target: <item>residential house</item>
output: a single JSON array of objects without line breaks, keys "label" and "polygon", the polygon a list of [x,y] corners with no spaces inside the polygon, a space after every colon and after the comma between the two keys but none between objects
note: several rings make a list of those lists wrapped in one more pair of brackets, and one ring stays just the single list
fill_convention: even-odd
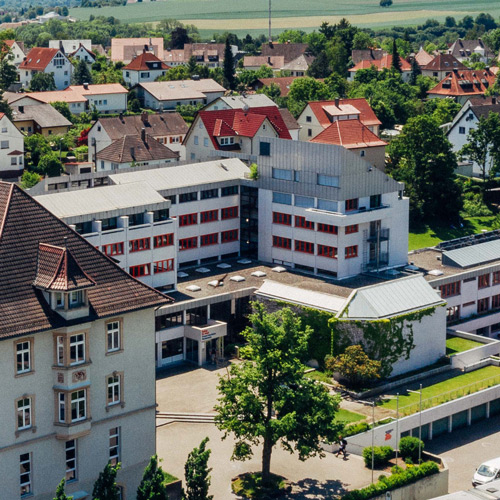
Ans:
[{"label": "residential house", "polygon": [[166,164],[174,164],[179,161],[179,153],[173,151],[152,137],[147,135],[144,128],[140,135],[126,135],[121,138],[114,141],[108,146],[96,153],[96,170],[117,170],[129,168],[137,166],[162,166]]},{"label": "residential house", "polygon": [[298,77],[277,77],[275,78],[261,78],[252,83],[251,86],[253,90],[259,90],[264,87],[268,87],[273,84],[279,87],[281,92],[280,97],[287,97],[292,83]]},{"label": "residential house", "polygon": [[262,107],[275,106],[275,104],[269,97],[264,94],[249,94],[243,93],[240,95],[223,96],[213,101],[203,108],[204,111],[234,109],[243,109],[255,107]]},{"label": "residential house", "polygon": [[13,117],[13,122],[18,129],[26,135],[39,134],[46,136],[65,134],[69,131],[73,124],[53,107],[51,104],[39,103],[36,105],[11,105]]},{"label": "residential house", "polygon": [[428,64],[434,59],[435,55],[432,55],[427,52],[422,48],[424,47],[420,47],[419,51],[415,54],[413,56],[417,63],[420,68],[424,67]]},{"label": "residential house", "polygon": [[70,58],[78,60],[83,61],[89,65],[92,65],[96,61],[97,57],[95,53],[91,51],[84,45],[80,45],[74,52],[70,54]]},{"label": "residential house", "polygon": [[137,85],[134,88],[144,107],[156,110],[175,110],[178,105],[192,105],[207,104],[224,95],[225,89],[213,79],[200,79],[198,80],[170,81],[160,82],[144,82]]},{"label": "residential house", "polygon": [[83,39],[79,40],[49,40],[49,48],[58,48],[63,51],[66,55],[72,59],[82,60],[89,64],[93,64],[95,61],[97,56],[92,49],[92,41],[89,39]]},{"label": "residential house", "polygon": [[279,108],[279,111],[285,124],[285,125],[289,132],[292,140],[299,140],[299,133],[301,127],[298,122],[293,116],[287,108]]},{"label": "residential house", "polygon": [[0,259],[2,270],[0,277],[0,371],[2,378],[0,417],[2,424],[0,432],[0,476],[2,480],[2,496],[9,499],[29,497],[38,500],[51,499],[62,477],[66,480],[66,493],[74,498],[91,497],[93,485],[106,465],[122,463],[116,480],[121,493],[137,491],[144,469],[156,448],[155,421],[154,324],[155,308],[172,301],[168,297],[135,280],[16,185],[0,182],[1,219]]},{"label": "residential house", "polygon": [[130,63],[122,68],[122,72],[125,83],[131,87],[139,83],[156,81],[159,76],[164,76],[169,67],[151,52],[144,51],[144,52],[131,61]]},{"label": "residential house", "polygon": [[36,18],[39,23],[44,24],[52,20],[64,21],[68,21],[68,16],[63,16],[54,11],[53,11],[37,16],[37,18]]},{"label": "residential house", "polygon": [[66,88],[70,85],[73,70],[73,66],[68,58],[60,49],[44,48],[35,47],[30,50],[26,56],[25,60],[20,64],[18,70],[22,86],[27,89],[30,87],[31,80],[34,74],[42,72],[53,75],[55,83],[57,89],[61,90]]},{"label": "residential house", "polygon": [[440,81],[450,74],[455,69],[462,71],[468,68],[451,54],[438,54],[426,65],[421,67],[421,71],[423,76],[433,77],[438,79]]},{"label": "residential house", "polygon": [[291,77],[301,77],[306,76],[308,70],[315,57],[310,55],[302,54],[290,62],[284,64],[284,66],[280,69],[285,72],[289,72]]},{"label": "residential house", "polygon": [[[185,44],[183,50],[183,58],[184,64],[188,63],[191,57],[195,58],[197,64],[213,68],[222,67],[224,62],[225,44],[223,43],[194,43],[190,44]],[[231,51],[234,58],[238,52],[238,47],[235,45],[231,45]],[[168,57],[164,60],[168,61]]]},{"label": "residential house", "polygon": [[280,57],[280,56],[284,58],[284,64],[289,63],[307,52],[309,46],[305,43],[281,43],[271,42],[262,44],[261,49],[261,55],[267,57]]},{"label": "residential house", "polygon": [[368,48],[370,49],[353,49],[351,53],[351,58],[354,65],[366,60],[381,60],[388,53],[382,49]]},{"label": "residential house", "polygon": [[[348,80],[353,81],[357,71],[363,69],[370,69],[373,65],[378,71],[382,71],[385,69],[390,69],[392,66],[392,55],[386,54],[380,59],[375,59],[363,60],[358,63],[353,67],[349,69],[349,76]],[[409,62],[404,59],[400,55],[400,60],[401,74],[404,81],[409,81],[411,73],[411,66]]]},{"label": "residential house", "polygon": [[444,98],[451,97],[461,104],[463,104],[471,97],[478,97],[484,95],[487,89],[495,83],[496,77],[490,69],[487,68],[483,70],[454,70],[437,85],[427,92],[429,98]]},{"label": "residential house", "polygon": [[25,55],[24,42],[20,41],[10,40],[4,40],[4,43],[8,46],[13,57],[12,63],[18,68],[21,63],[23,62]]},{"label": "residential house", "polygon": [[337,99],[330,101],[313,101],[308,103],[297,119],[300,128],[299,139],[303,141],[309,141],[314,138],[334,122],[340,120],[348,120],[357,119],[373,133],[378,136],[381,123],[374,113],[367,100],[363,98],[356,98],[354,99]]},{"label": "residential house", "polygon": [[181,116],[181,115],[175,112],[170,112],[151,114],[144,112],[140,115],[112,117],[100,117],[93,125],[90,130],[88,136],[89,146],[89,160],[93,161],[95,153],[100,151],[122,137],[133,135],[140,136],[144,128],[147,135],[165,145],[170,149],[180,154],[180,159],[185,159],[185,148],[182,144],[185,136],[188,130],[188,126]]},{"label": "residential house", "polygon": [[257,71],[263,66],[269,67],[275,71],[280,71],[285,64],[285,60],[284,56],[267,56],[260,55],[256,56],[244,56],[243,61],[243,69]]},{"label": "residential house", "polygon": [[187,61],[185,60],[184,49],[166,49],[164,52],[164,62],[170,67],[174,67],[181,66],[187,64]]},{"label": "residential house", "polygon": [[9,119],[4,113],[0,113],[0,179],[16,179],[21,176],[24,168],[24,136]]},{"label": "residential house", "polygon": [[213,111],[200,111],[197,115],[186,136],[184,142],[186,149],[186,158],[190,161],[206,161],[214,157],[214,151],[235,151],[250,154],[256,154],[260,137],[279,137],[283,139],[292,139],[277,106],[269,107],[241,109],[232,109]]},{"label": "residential house", "polygon": [[480,62],[488,63],[490,60],[495,58],[495,52],[485,44],[481,38],[474,40],[470,40],[458,39],[452,44],[448,50],[448,53],[452,55],[461,62],[469,60],[475,54]]},{"label": "residential house", "polygon": [[112,38],[111,43],[111,61],[115,63],[120,61],[126,64],[130,63],[133,59],[143,53],[144,50],[152,53],[161,60],[164,61],[164,40],[160,37],[155,38]]}]

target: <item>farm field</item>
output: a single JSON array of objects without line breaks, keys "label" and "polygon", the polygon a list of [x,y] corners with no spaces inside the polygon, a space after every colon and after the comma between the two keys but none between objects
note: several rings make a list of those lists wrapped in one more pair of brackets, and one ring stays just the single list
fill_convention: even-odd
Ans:
[{"label": "farm field", "polygon": [[[286,29],[299,28],[308,31],[318,28],[323,21],[336,22],[342,17],[346,17],[355,25],[369,27],[379,27],[393,25],[418,24],[429,18],[443,19],[449,15],[459,18],[469,14],[474,16],[481,12],[487,12],[497,18],[500,14],[500,3],[496,0],[479,0],[473,3],[468,0],[395,0],[393,6],[389,8],[379,7],[379,0],[315,0],[311,2],[304,2],[300,0],[272,0],[273,27],[276,32]],[[174,18],[186,23],[197,25],[200,31],[226,31],[263,33],[267,31],[268,0],[249,2],[242,0],[233,0],[229,2],[222,0],[161,0],[152,2],[136,3],[118,7],[88,8],[75,8],[70,10],[70,15],[79,19],[88,19],[90,15],[114,16],[124,22],[133,23],[158,21],[165,18]]]}]

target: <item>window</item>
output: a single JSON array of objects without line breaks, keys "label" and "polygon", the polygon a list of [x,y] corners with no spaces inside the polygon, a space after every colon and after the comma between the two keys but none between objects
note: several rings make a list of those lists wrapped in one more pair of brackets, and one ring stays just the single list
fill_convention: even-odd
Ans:
[{"label": "window", "polygon": [[351,199],[345,201],[345,210],[348,211],[357,210],[358,208],[358,199]]},{"label": "window", "polygon": [[233,230],[225,231],[221,232],[221,243],[226,243],[231,242],[238,241],[238,230],[237,229]]},{"label": "window", "polygon": [[20,496],[22,497],[30,495],[33,493],[32,486],[32,474],[31,453],[20,454]]},{"label": "window", "polygon": [[273,203],[283,204],[288,205],[292,205],[292,195],[290,194],[285,193],[273,192],[273,200],[272,198]]},{"label": "window", "polygon": [[192,225],[197,224],[197,214],[195,213],[191,214],[180,215],[179,218],[179,225],[180,227]]},{"label": "window", "polygon": [[194,145],[198,145],[199,143],[199,137],[195,135],[194,138]]},{"label": "window", "polygon": [[80,291],[73,291],[69,293],[69,308],[81,306],[83,304],[83,300],[84,294],[83,296],[83,291],[79,290]]},{"label": "window", "polygon": [[338,234],[338,230],[337,226],[331,225],[330,224],[318,223],[317,226],[317,231],[322,232],[330,234]]},{"label": "window", "polygon": [[158,261],[153,263],[154,274],[157,274],[165,272],[173,271],[174,269],[174,259],[165,259],[167,260]]},{"label": "window", "polygon": [[17,165],[17,158],[15,157],[11,157],[11,166]]},{"label": "window", "polygon": [[382,195],[380,194],[376,194],[378,195],[374,195],[370,196],[370,208],[377,208],[381,207],[382,203]]},{"label": "window", "polygon": [[459,127],[459,134],[465,134],[466,132],[466,128],[464,127]]},{"label": "window", "polygon": [[293,180],[293,170],[274,168],[272,168],[272,178],[277,179],[291,181]]},{"label": "window", "polygon": [[220,140],[220,145],[225,146],[229,145],[233,145],[235,141],[234,142],[234,137],[221,137]]},{"label": "window", "polygon": [[120,445],[121,445],[120,441],[121,427],[115,427],[110,429],[109,434],[109,465],[116,466],[120,461]]},{"label": "window", "polygon": [[202,200],[207,199],[218,198],[219,196],[219,192],[218,188],[214,188],[216,189],[204,190],[202,190],[201,193],[201,198]]},{"label": "window", "polygon": [[291,239],[277,236],[273,236],[273,247],[281,248],[284,249],[291,250]]},{"label": "window", "polygon": [[312,137],[312,129],[308,128],[307,131],[307,133],[308,137]]},{"label": "window", "polygon": [[236,195],[239,193],[239,189],[238,185],[232,185],[234,186],[229,186],[221,188],[221,197],[231,196],[232,195]]},{"label": "window", "polygon": [[108,352],[112,352],[120,350],[121,346],[121,325],[120,321],[113,321],[106,324],[107,351]]},{"label": "window", "polygon": [[8,140],[6,141],[0,141],[0,149],[8,149],[9,147],[9,142]]},{"label": "window", "polygon": [[489,297],[481,299],[480,298],[477,302],[477,310],[478,314],[481,313],[485,312],[489,310]]},{"label": "window", "polygon": [[121,376],[118,374],[114,374],[107,377],[107,405],[111,406],[121,402]]},{"label": "window", "polygon": [[85,362],[85,333],[80,333],[82,334],[78,334],[70,336],[70,365],[74,365],[79,364]]},{"label": "window", "polygon": [[303,228],[305,229],[314,230],[314,222],[306,220],[306,218],[301,216],[295,216],[295,227]]},{"label": "window", "polygon": [[158,222],[165,221],[169,219],[169,210],[167,209],[161,209],[153,212],[153,220],[154,222]]},{"label": "window", "polygon": [[200,238],[200,246],[207,246],[215,244],[219,243],[218,242],[218,233],[212,233],[214,234],[201,235]]},{"label": "window", "polygon": [[294,198],[295,206],[296,206],[304,208],[314,208],[314,198],[295,195],[295,200]]},{"label": "window", "polygon": [[291,217],[293,217],[289,214],[281,213],[277,212],[273,212],[273,223],[291,226]]},{"label": "window", "polygon": [[496,295],[491,297],[491,305],[492,309],[496,309],[500,308],[500,295]]},{"label": "window", "polygon": [[358,255],[358,246],[356,245],[352,246],[350,246],[345,248],[345,259],[357,257]]},{"label": "window", "polygon": [[236,218],[238,217],[238,206],[233,206],[235,207],[231,207],[223,208],[221,211],[221,219],[224,220]]},{"label": "window", "polygon": [[478,289],[486,288],[490,286],[489,278],[489,274],[484,274],[479,276],[478,277]]},{"label": "window", "polygon": [[453,306],[447,308],[447,313],[446,322],[449,323],[459,320],[460,316],[460,306]]},{"label": "window", "polygon": [[295,241],[295,249],[296,251],[310,254],[314,254],[314,243],[304,241],[296,240]]},{"label": "window", "polygon": [[31,363],[31,341],[25,341],[19,342],[15,344],[16,354],[16,373],[19,374],[27,373],[32,370]]},{"label": "window", "polygon": [[156,236],[154,238],[154,248],[158,248],[173,245],[173,233],[169,233],[167,234]]},{"label": "window", "polygon": [[66,473],[65,478],[66,482],[75,481],[77,478],[77,464],[76,445],[76,441],[77,440],[73,439],[65,442],[65,453]]},{"label": "window", "polygon": [[357,224],[353,225],[350,225],[345,227],[345,234],[348,234],[357,233],[359,229]]},{"label": "window", "polygon": [[125,243],[122,242],[118,243],[110,244],[102,246],[102,250],[104,254],[108,256],[121,255],[124,253],[124,244]]},{"label": "window", "polygon": [[172,206],[176,204],[176,199],[177,199],[176,195],[170,195],[168,196],[164,196],[164,199],[170,201]]},{"label": "window", "polygon": [[75,422],[87,419],[86,418],[86,389],[82,389],[71,393],[71,422]]},{"label": "window", "polygon": [[495,285],[500,283],[500,271],[497,271],[492,273],[492,285]]},{"label": "window", "polygon": [[306,116],[306,122],[310,123],[311,121],[312,123],[312,117],[310,116]]},{"label": "window", "polygon": [[459,281],[451,283],[440,286],[441,296],[442,298],[459,295],[461,289],[461,285],[460,281]]},{"label": "window", "polygon": [[134,252],[142,251],[151,249],[150,248],[150,238],[139,238],[141,239],[131,240],[129,242],[129,252],[133,253]]},{"label": "window", "polygon": [[64,337],[59,335],[56,339],[56,351],[57,365],[62,366],[65,364],[65,359],[64,352],[65,354]]},{"label": "window", "polygon": [[16,404],[17,416],[17,431],[22,430],[30,428],[32,425],[32,401],[31,397],[26,397],[18,400]]},{"label": "window", "polygon": [[117,218],[115,217],[111,217],[113,218],[102,219],[101,223],[102,223],[101,229],[103,231],[116,229],[117,227]]},{"label": "window", "polygon": [[179,203],[184,203],[188,202],[197,201],[198,197],[198,193],[195,191],[196,192],[184,193],[179,195]]},{"label": "window", "polygon": [[206,223],[216,221],[218,220],[218,210],[212,210],[208,211],[202,212],[200,214],[200,223]]},{"label": "window", "polygon": [[197,237],[193,237],[189,238],[181,239],[179,241],[179,251],[187,250],[190,249],[197,248]]},{"label": "window", "polygon": [[158,330],[176,327],[183,325],[183,315],[182,311],[178,312],[160,316],[155,317],[155,326],[156,330]]},{"label": "window", "polygon": [[336,259],[337,257],[337,249],[338,248],[325,245],[318,244],[318,256],[326,257]]},{"label": "window", "polygon": [[317,177],[317,184],[323,186],[335,187],[339,187],[339,177],[337,176],[332,176],[328,175],[318,174]]},{"label": "window", "polygon": [[270,143],[262,142],[260,142],[259,145],[259,152],[260,156],[270,156]]},{"label": "window", "polygon": [[145,264],[133,266],[130,267],[130,274],[134,277],[139,277],[146,276],[150,275],[150,264],[148,263],[149,264]]},{"label": "window", "polygon": [[338,210],[338,203],[335,201],[328,200],[318,199],[318,203],[317,207],[318,209],[327,211],[332,212],[337,212]]}]

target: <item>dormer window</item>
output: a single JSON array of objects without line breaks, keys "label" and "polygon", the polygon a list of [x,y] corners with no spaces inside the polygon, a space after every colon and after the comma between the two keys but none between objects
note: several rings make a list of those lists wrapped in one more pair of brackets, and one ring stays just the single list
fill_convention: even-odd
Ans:
[{"label": "dormer window", "polygon": [[84,302],[83,300],[84,292],[81,290],[77,291],[70,292],[69,297],[69,307],[72,308],[82,306]]},{"label": "dormer window", "polygon": [[230,145],[234,144],[234,137],[221,137],[220,140],[220,145]]}]

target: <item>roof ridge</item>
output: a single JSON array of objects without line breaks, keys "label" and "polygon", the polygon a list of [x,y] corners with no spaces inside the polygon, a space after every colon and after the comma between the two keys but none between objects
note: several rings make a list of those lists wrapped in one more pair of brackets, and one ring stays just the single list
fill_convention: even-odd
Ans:
[{"label": "roof ridge", "polygon": [[7,219],[8,212],[10,207],[10,203],[14,189],[14,184],[9,185],[9,193],[7,197],[6,205],[5,209],[0,226],[0,241],[3,235],[3,231],[6,219]]}]

